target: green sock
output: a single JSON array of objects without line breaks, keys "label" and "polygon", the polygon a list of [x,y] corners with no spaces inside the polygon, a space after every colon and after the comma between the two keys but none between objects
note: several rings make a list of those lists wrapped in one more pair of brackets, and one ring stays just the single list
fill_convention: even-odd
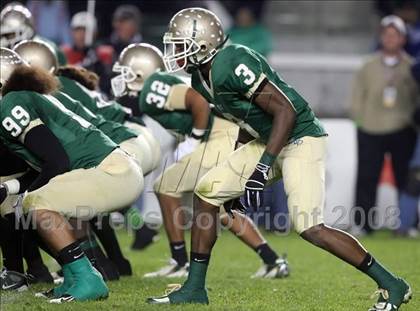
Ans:
[{"label": "green sock", "polygon": [[366,271],[365,273],[369,276],[377,283],[380,288],[388,289],[394,285],[397,278],[390,272],[378,262],[374,260],[374,261],[371,265]]},{"label": "green sock", "polygon": [[185,288],[192,289],[200,289],[205,288],[206,275],[208,267],[208,263],[201,263],[193,261],[191,261],[190,264],[188,278],[183,287]]}]

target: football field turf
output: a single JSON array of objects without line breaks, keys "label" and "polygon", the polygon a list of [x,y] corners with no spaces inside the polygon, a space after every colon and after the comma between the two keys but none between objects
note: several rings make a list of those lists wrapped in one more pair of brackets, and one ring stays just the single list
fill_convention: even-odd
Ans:
[{"label": "football field turf", "polygon": [[[144,251],[140,252],[129,250],[132,236],[121,230],[119,237],[125,254],[131,261],[135,275],[131,277],[123,278],[119,281],[108,283],[110,288],[110,297],[104,301],[84,303],[71,303],[64,305],[51,305],[42,299],[33,297],[34,292],[47,286],[38,285],[23,293],[1,293],[1,310],[76,310],[80,311],[93,310],[242,310],[257,310],[261,311],[272,310],[303,311],[307,310],[332,311],[353,311],[366,310],[375,302],[370,297],[375,289],[375,283],[353,268],[343,263],[324,252],[306,243],[294,234],[287,236],[279,236],[272,234],[265,235],[278,252],[287,251],[292,270],[291,276],[287,279],[267,280],[253,280],[249,277],[260,267],[260,261],[256,254],[248,248],[229,232],[224,231],[215,246],[209,271],[207,285],[209,290],[210,306],[185,305],[181,306],[150,306],[145,303],[146,297],[163,294],[168,283],[181,283],[180,279],[142,279],[142,275],[164,265],[169,257],[169,251],[166,238],[163,232],[159,241]],[[414,296],[410,303],[399,310],[420,310],[420,240],[394,239],[390,233],[381,232],[372,237],[361,240],[378,259],[407,280],[413,288]]]}]

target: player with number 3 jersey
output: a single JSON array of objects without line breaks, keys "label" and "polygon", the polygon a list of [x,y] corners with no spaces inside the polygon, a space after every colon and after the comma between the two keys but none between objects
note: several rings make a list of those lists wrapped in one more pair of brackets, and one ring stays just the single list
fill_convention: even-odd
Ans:
[{"label": "player with number 3 jersey", "polygon": [[[183,196],[192,193],[199,179],[210,169],[219,165],[234,149],[239,130],[238,126],[231,122],[216,116],[210,110],[210,106],[203,96],[187,85],[178,77],[165,73],[161,52],[155,47],[148,44],[132,44],[123,50],[119,58],[119,67],[126,72],[132,72],[132,76],[138,76],[137,84],[143,86],[139,91],[138,100],[140,110],[158,122],[163,127],[177,136],[183,138],[175,150],[176,163],[166,168],[155,182],[154,189],[160,202],[165,228],[169,239],[172,257],[169,265],[153,272],[147,273],[144,277],[179,277],[188,275],[188,258],[186,250],[183,225],[184,221],[184,213],[181,200]],[[259,254],[265,264],[253,277],[270,278],[279,278],[288,276],[289,272],[287,261],[277,255],[267,243],[249,218],[236,212],[232,220],[225,214],[221,215],[222,224],[229,227],[230,231],[237,235],[249,246]],[[128,88],[128,84],[122,87]]]},{"label": "player with number 3 jersey", "polygon": [[[377,261],[351,235],[325,225],[322,217],[325,198],[325,179],[326,133],[306,101],[271,68],[264,57],[249,48],[239,45],[225,45],[226,40],[220,20],[213,12],[199,8],[187,8],[176,13],[169,23],[169,28],[163,39],[165,46],[165,64],[169,72],[184,69],[192,75],[192,86],[215,105],[216,109],[255,138],[236,150],[220,165],[212,169],[202,177],[195,189],[198,201],[194,208],[194,219],[208,218],[208,223],[216,224],[214,220],[221,205],[244,194],[246,205],[257,209],[263,206],[262,194],[265,185],[279,178],[283,178],[291,220],[295,229],[304,239],[349,263],[373,279],[381,290],[379,300],[369,311],[396,310],[411,297],[411,289],[405,281],[393,275]],[[217,236],[216,226],[200,226],[196,220],[192,228],[192,256],[188,279],[180,289],[162,297],[150,298],[149,303],[209,303],[205,282],[211,252]]]}]

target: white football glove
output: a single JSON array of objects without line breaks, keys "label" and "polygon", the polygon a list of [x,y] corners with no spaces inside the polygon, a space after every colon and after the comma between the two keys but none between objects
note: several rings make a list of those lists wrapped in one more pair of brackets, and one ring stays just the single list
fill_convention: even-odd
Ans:
[{"label": "white football glove", "polygon": [[174,157],[176,162],[180,161],[182,158],[195,151],[195,150],[199,145],[201,142],[201,140],[194,138],[190,136],[187,136],[185,140],[182,143],[178,144],[178,145],[174,152]]}]

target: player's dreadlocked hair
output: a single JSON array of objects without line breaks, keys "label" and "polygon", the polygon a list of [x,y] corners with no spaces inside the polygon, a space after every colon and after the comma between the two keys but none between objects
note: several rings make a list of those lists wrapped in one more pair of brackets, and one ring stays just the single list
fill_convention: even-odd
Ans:
[{"label": "player's dreadlocked hair", "polygon": [[8,93],[14,91],[31,91],[36,92],[42,94],[49,94],[53,93],[57,91],[59,86],[59,81],[51,74],[47,71],[41,68],[37,67],[31,67],[23,65],[16,67],[5,84],[0,91],[4,97]]},{"label": "player's dreadlocked hair", "polygon": [[97,74],[84,68],[72,66],[64,66],[58,68],[56,75],[66,77],[70,79],[74,80],[78,82],[90,90],[95,90],[97,87],[99,82],[99,78]]}]

